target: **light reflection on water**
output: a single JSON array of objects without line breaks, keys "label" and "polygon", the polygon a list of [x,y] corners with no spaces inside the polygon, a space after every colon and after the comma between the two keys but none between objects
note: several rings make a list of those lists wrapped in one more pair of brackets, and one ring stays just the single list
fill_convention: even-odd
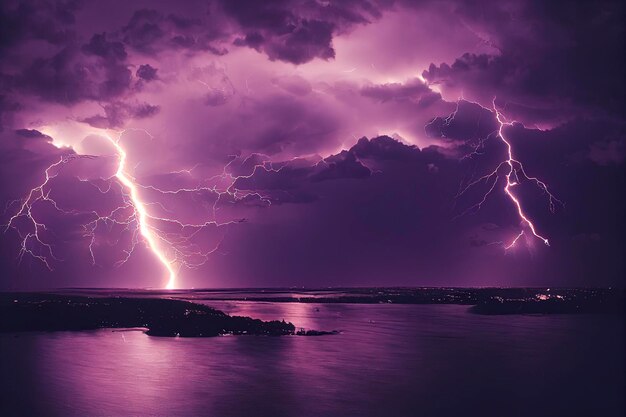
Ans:
[{"label": "light reflection on water", "polygon": [[[618,316],[586,315],[524,316],[480,316],[467,313],[468,306],[442,305],[379,305],[260,303],[233,301],[209,301],[205,302],[231,314],[291,321],[300,328],[343,331],[339,335],[319,337],[255,337],[249,336],[194,339],[149,337],[139,331],[110,331],[10,334],[0,335],[1,383],[0,415],[51,416],[393,416],[481,415],[516,416],[623,415],[623,322]],[[22,414],[11,414],[13,409],[22,409]]]}]

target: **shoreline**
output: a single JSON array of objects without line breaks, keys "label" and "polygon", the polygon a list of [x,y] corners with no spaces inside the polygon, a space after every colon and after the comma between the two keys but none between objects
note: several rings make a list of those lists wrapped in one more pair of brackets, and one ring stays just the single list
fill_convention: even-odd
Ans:
[{"label": "shoreline", "polygon": [[283,321],[264,321],[248,317],[232,316],[211,307],[186,301],[156,298],[98,297],[72,296],[54,294],[32,293],[27,294],[1,293],[0,298],[0,332],[47,331],[72,331],[110,329],[145,328],[146,335],[168,337],[212,337],[222,335],[256,335],[279,336],[297,334],[294,324]]}]

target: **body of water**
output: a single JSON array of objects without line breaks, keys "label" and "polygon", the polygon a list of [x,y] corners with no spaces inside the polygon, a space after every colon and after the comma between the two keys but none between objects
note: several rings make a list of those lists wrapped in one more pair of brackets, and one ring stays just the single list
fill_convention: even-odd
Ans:
[{"label": "body of water", "polygon": [[0,334],[1,387],[0,416],[96,417],[137,416],[444,416],[622,416],[624,412],[624,322],[618,315],[484,316],[468,313],[469,306],[447,305],[384,305],[269,303],[237,301],[208,301],[204,302],[228,313],[264,319],[284,319],[306,329],[341,330],[342,334],[317,337],[267,337],[167,338],[149,337],[138,330]]}]

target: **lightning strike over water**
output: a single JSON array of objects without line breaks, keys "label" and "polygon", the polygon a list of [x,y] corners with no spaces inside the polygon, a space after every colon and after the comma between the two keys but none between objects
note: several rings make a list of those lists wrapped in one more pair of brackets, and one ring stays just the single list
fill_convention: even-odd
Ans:
[{"label": "lightning strike over water", "polygon": [[158,260],[166,268],[168,275],[168,280],[165,289],[174,289],[176,284],[176,274],[171,262],[169,261],[159,247],[156,237],[147,224],[148,215],[144,204],[139,197],[136,186],[129,176],[125,173],[125,169],[127,156],[125,150],[119,145],[119,137],[117,141],[107,135],[105,136],[116,149],[119,159],[118,168],[115,174],[116,178],[129,190],[131,199],[136,212],[140,233],[144,238],[148,247],[155,255]]},{"label": "lightning strike over water", "polygon": [[[53,261],[64,261],[54,254],[53,245],[42,235],[51,230],[33,212],[33,206],[45,202],[51,204],[58,213],[65,215],[87,215],[93,219],[82,224],[83,236],[89,238],[88,248],[92,263],[96,266],[97,231],[101,224],[119,226],[131,235],[130,248],[121,250],[125,256],[114,264],[118,266],[127,262],[133,253],[137,244],[142,240],[167,272],[167,280],[163,288],[172,289],[177,287],[177,265],[193,268],[204,264],[209,256],[219,248],[221,241],[211,250],[200,250],[192,240],[199,231],[208,226],[218,227],[242,222],[242,218],[220,222],[216,221],[219,204],[255,200],[267,206],[271,205],[271,197],[258,191],[237,187],[237,181],[252,179],[260,170],[270,173],[279,173],[290,161],[281,163],[277,168],[267,155],[256,153],[243,157],[233,155],[218,174],[202,181],[196,186],[171,189],[141,183],[127,171],[127,153],[120,142],[125,132],[138,129],[126,129],[113,136],[101,131],[96,132],[96,136],[112,145],[117,159],[116,169],[113,176],[99,179],[107,184],[94,183],[90,180],[78,178],[80,182],[89,182],[103,195],[114,191],[114,185],[118,184],[123,203],[104,214],[96,210],[84,211],[63,208],[50,194],[54,188],[52,182],[66,165],[78,159],[96,159],[96,156],[71,153],[64,155],[45,169],[43,181],[29,191],[25,198],[8,203],[7,210],[19,203],[19,208],[5,225],[5,230],[14,229],[21,239],[20,260],[27,254],[40,261],[50,270],[54,270]],[[149,201],[141,196],[140,189],[162,196],[182,196],[186,194],[196,195],[207,193],[216,196],[209,210],[213,220],[197,223],[182,222],[172,217],[174,213],[166,208],[161,201]],[[192,168],[171,171],[170,175],[192,175],[192,171],[199,167],[197,163]],[[156,206],[164,212],[168,213],[168,217],[156,216],[148,211],[149,206]],[[53,138],[52,144],[59,149],[74,149]],[[237,175],[233,172],[238,169],[245,169],[245,173]],[[19,223],[21,219],[26,220],[27,226]],[[172,232],[171,227],[177,228],[178,232]],[[150,138],[154,138],[149,132],[145,132]],[[240,167],[234,167],[235,162],[239,163]],[[27,227],[28,231],[22,232]]]},{"label": "lightning strike over water", "polygon": [[[549,242],[547,238],[537,233],[534,224],[527,216],[522,208],[519,198],[513,193],[512,189],[520,183],[518,172],[521,172],[524,178],[535,181],[538,186],[548,195],[551,207],[553,209],[554,196],[549,192],[546,184],[536,178],[532,178],[527,176],[524,171],[523,166],[518,160],[514,159],[511,143],[506,138],[503,131],[504,127],[513,124],[513,122],[507,122],[502,114],[497,108],[494,97],[493,104],[493,108],[499,125],[498,136],[505,144],[507,149],[507,158],[506,163],[509,168],[507,174],[505,175],[506,183],[504,190],[516,207],[519,217],[532,233],[533,236],[543,241],[545,245],[549,246]],[[513,247],[525,232],[522,230],[509,244],[504,247],[508,250]],[[515,169],[514,163],[520,168]],[[514,180],[511,179],[514,175]]]},{"label": "lightning strike over water", "polygon": [[[89,250],[93,264],[95,264],[95,258],[93,248],[96,237],[95,233],[100,221],[108,222],[129,227],[135,222],[139,232],[150,250],[165,268],[168,276],[165,288],[172,289],[176,287],[176,274],[172,261],[168,260],[158,243],[158,237],[148,224],[149,216],[147,212],[146,205],[141,199],[133,178],[126,173],[127,154],[119,142],[122,132],[117,140],[108,135],[98,135],[112,144],[115,150],[118,161],[117,168],[114,176],[122,186],[127,188],[129,201],[104,216],[94,211],[90,213],[81,213],[75,210],[62,209],[54,199],[50,197],[51,189],[51,180],[57,177],[64,166],[77,159],[86,158],[96,158],[89,155],[70,154],[61,156],[59,160],[46,168],[43,182],[30,190],[26,197],[22,200],[19,210],[9,220],[5,226],[5,232],[10,228],[14,229],[21,238],[20,261],[25,254],[29,254],[43,263],[48,270],[53,270],[50,259],[57,261],[61,260],[55,255],[51,244],[46,242],[41,233],[49,231],[45,223],[36,219],[33,213],[33,206],[39,202],[48,202],[59,212],[66,215],[89,214],[94,216],[94,220],[83,225],[85,236],[90,237]],[[29,231],[24,234],[17,223],[21,218],[26,219],[30,224]],[[117,264],[126,262],[134,250],[137,240],[133,237],[131,250],[125,250],[127,256]],[[128,208],[132,208],[133,214],[120,220],[120,212]],[[105,191],[96,186],[101,193],[108,193],[111,189],[111,182]],[[61,144],[53,141],[52,144],[61,149]],[[38,245],[38,249],[30,247],[34,244]],[[15,201],[8,205],[14,205]]]},{"label": "lightning strike over water", "polygon": [[[505,134],[504,129],[508,126],[512,126],[517,122],[508,120],[498,108],[496,104],[496,97],[492,101],[492,108],[488,108],[478,103],[460,98],[453,113],[444,119],[444,125],[449,125],[457,115],[459,108],[459,102],[464,101],[479,106],[493,114],[499,127],[483,139],[479,139],[472,152],[462,158],[472,157],[481,154],[480,149],[484,146],[484,142],[495,135],[504,145],[506,149],[506,159],[498,164],[493,171],[471,182],[457,193],[457,198],[475,186],[481,183],[488,184],[489,188],[484,194],[481,200],[461,213],[463,215],[469,212],[479,210],[496,188],[500,179],[504,177],[504,184],[503,191],[515,208],[522,228],[516,236],[507,243],[503,242],[504,249],[508,250],[515,247],[520,238],[528,234],[542,241],[546,246],[550,246],[548,238],[538,232],[532,220],[523,208],[520,198],[514,191],[523,181],[532,181],[548,197],[549,211],[554,213],[557,205],[564,204],[550,192],[547,184],[536,177],[532,177],[527,175],[521,162],[514,157],[512,144]],[[504,170],[504,175],[500,172]]]}]

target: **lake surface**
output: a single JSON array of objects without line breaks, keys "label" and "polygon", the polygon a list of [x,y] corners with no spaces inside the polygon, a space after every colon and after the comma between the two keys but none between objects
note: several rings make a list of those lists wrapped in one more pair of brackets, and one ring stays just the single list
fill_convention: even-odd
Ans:
[{"label": "lake surface", "polygon": [[108,417],[121,416],[489,416],[619,416],[624,414],[624,321],[617,315],[486,316],[468,313],[469,306],[449,305],[387,305],[268,303],[237,301],[207,301],[203,302],[231,314],[266,319],[284,319],[306,329],[341,330],[339,335],[316,337],[262,337],[248,336],[186,339],[149,337],[138,330],[0,334],[0,416]]}]

